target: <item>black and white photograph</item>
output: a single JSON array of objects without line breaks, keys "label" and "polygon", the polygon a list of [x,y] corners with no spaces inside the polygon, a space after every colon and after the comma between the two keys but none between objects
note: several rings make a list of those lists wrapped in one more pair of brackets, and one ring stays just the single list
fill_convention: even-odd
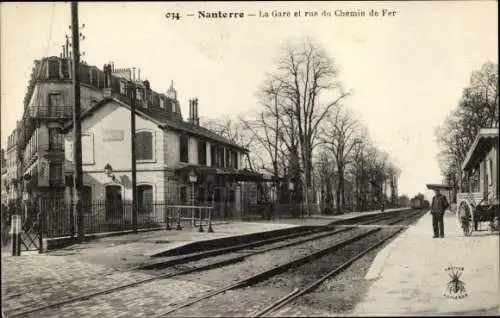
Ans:
[{"label": "black and white photograph", "polygon": [[4,2],[0,3],[1,207],[1,317],[251,317],[500,316],[500,219],[498,41],[498,1],[437,1],[334,1]]}]

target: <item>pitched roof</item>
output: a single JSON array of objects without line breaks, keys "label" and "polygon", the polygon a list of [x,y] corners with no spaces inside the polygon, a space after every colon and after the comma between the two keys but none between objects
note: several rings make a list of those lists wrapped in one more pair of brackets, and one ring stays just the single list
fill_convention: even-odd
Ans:
[{"label": "pitched roof", "polygon": [[468,151],[464,161],[463,160],[462,169],[463,171],[468,169],[477,161],[478,157],[477,149],[481,147],[484,143],[484,142],[495,138],[498,139],[499,137],[499,132],[498,128],[481,128],[476,136],[474,141]]},{"label": "pitched roof", "polygon": [[[199,126],[174,118],[167,112],[152,108],[146,108],[136,107],[136,114],[155,123],[163,129],[169,129],[186,132],[186,133],[201,137],[236,148],[243,151],[247,152],[249,150],[232,142],[226,138],[218,135],[206,128]],[[131,106],[126,102],[113,96],[105,98],[99,102],[82,114],[82,121],[89,117],[98,110],[111,102],[115,102],[121,106],[131,110]],[[72,127],[73,123],[71,120],[63,129],[66,132]]]}]

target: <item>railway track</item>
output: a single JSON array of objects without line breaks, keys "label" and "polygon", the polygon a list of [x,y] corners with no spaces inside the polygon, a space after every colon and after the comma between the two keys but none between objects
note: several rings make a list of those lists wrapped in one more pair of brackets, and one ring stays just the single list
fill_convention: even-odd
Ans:
[{"label": "railway track", "polygon": [[[136,269],[147,272],[151,277],[123,285],[94,292],[85,293],[81,295],[46,304],[29,310],[13,312],[9,314],[9,318],[29,315],[77,302],[84,301],[97,296],[113,293],[124,289],[131,288],[157,280],[175,277],[213,269],[240,262],[252,256],[290,247],[305,246],[311,241],[325,240],[338,234],[354,231],[352,227],[325,226],[309,232],[291,234],[251,243],[235,246],[228,248],[209,251],[204,254],[188,255],[175,259],[147,265]],[[312,258],[318,258],[339,247],[337,246],[321,249],[311,254],[281,265],[273,269],[264,271],[233,284],[226,286],[197,299],[194,303],[221,293],[227,290],[253,284],[274,275],[278,274],[296,266],[307,263]],[[408,211],[404,213],[392,213],[384,215],[371,216],[363,220],[357,220],[365,225],[383,222],[392,219],[397,215],[404,214],[400,219],[408,218]],[[364,230],[357,237],[364,237],[379,230],[375,229]],[[184,304],[174,311],[189,305]],[[345,240],[342,244],[348,244],[349,240]],[[209,261],[203,260],[211,256]],[[400,222],[392,221],[391,223]]]},{"label": "railway track", "polygon": [[[366,230],[320,250],[272,269],[263,271],[243,279],[233,284],[229,284],[195,299],[190,300],[167,310],[156,316],[157,318],[171,315],[180,316],[193,316],[193,311],[200,315],[215,315],[218,307],[230,308],[231,312],[223,312],[227,316],[261,316],[280,308],[317,287],[325,280],[339,273],[355,261],[383,243],[404,229],[404,226],[397,228],[389,228],[391,235],[382,234],[384,237],[367,248],[362,247],[372,240],[373,235],[380,234],[382,227]],[[290,286],[293,290],[270,304],[262,310],[256,313],[248,313],[249,309],[259,306],[259,302],[266,301],[274,295],[264,292],[258,301],[251,302],[255,289],[250,287],[255,287],[260,283],[264,284],[269,280],[276,280],[284,282],[290,281],[289,277],[283,278],[300,268],[308,272],[316,267],[319,262],[325,263],[324,258],[331,260],[339,257],[340,254],[345,260],[345,255],[350,255],[349,259],[322,276],[321,273],[325,271],[325,265],[321,266],[322,270],[311,277],[302,273],[297,276],[306,278],[297,285]],[[386,225],[393,225],[406,221],[414,220],[422,215],[423,211],[418,211],[391,221]],[[238,295],[232,294],[227,297],[223,297],[226,292],[239,291]],[[197,308],[189,310],[182,310],[193,305]],[[245,305],[242,307],[234,306],[235,303]],[[354,251],[346,252],[354,246]],[[216,310],[209,312],[205,310]],[[213,301],[217,296],[217,300]]]}]

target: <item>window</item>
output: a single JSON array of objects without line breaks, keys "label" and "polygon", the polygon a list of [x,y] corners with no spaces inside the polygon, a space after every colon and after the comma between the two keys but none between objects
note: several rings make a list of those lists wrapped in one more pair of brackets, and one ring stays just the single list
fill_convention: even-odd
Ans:
[{"label": "window", "polygon": [[63,180],[62,167],[62,163],[50,163],[49,170],[49,185],[52,186],[63,186],[64,184]]},{"label": "window", "polygon": [[63,149],[63,138],[64,140],[63,134],[61,134],[58,130],[58,129],[51,128],[50,130],[49,128],[49,150],[60,151],[64,150]]},{"label": "window", "polygon": [[123,202],[122,195],[121,186],[115,185],[107,185],[105,189],[105,198],[106,202],[105,219],[108,220],[119,220],[123,218]]},{"label": "window", "polygon": [[98,85],[99,83],[98,87],[100,88],[104,88],[105,80],[105,76],[104,72],[103,72],[99,70],[97,71],[98,73]]},{"label": "window", "polygon": [[488,185],[491,186],[493,185],[493,163],[491,159],[489,159],[488,162]]},{"label": "window", "polygon": [[49,93],[48,96],[48,105],[49,107],[53,107],[62,106],[62,97],[60,93]]},{"label": "window", "polygon": [[218,167],[222,168],[225,167],[225,154],[224,147],[220,147],[219,149],[218,162]]},{"label": "window", "polygon": [[58,79],[60,78],[59,69],[59,60],[49,60],[48,63],[48,75],[49,79]]},{"label": "window", "polygon": [[218,167],[218,162],[217,157],[218,153],[218,149],[216,145],[211,145],[211,167]]},{"label": "window", "polygon": [[126,83],[124,81],[120,81],[119,83],[120,89],[120,93],[123,95],[127,95],[126,88]]},{"label": "window", "polygon": [[136,141],[135,145],[136,149],[136,160],[153,160],[153,133],[149,131],[141,131],[136,133]]},{"label": "window", "polygon": [[186,135],[180,135],[179,138],[179,145],[180,161],[183,162],[187,163],[189,158],[189,137]]},{"label": "window", "polygon": [[480,192],[480,173],[479,166],[477,166],[474,170],[471,176],[470,175],[469,182],[470,192]]},{"label": "window", "polygon": [[137,192],[138,212],[144,214],[151,213],[152,211],[153,197],[153,187],[150,185],[138,185],[137,190]]},{"label": "window", "polygon": [[232,151],[231,156],[232,154],[232,166],[233,168],[238,169],[238,152],[236,151]]},{"label": "window", "polygon": [[164,109],[165,107],[165,102],[163,98],[163,97],[160,96],[159,101],[159,105],[161,109]]},{"label": "window", "polygon": [[90,84],[90,78],[89,67],[85,65],[80,64],[80,79],[82,83]]},{"label": "window", "polygon": [[226,149],[226,153],[225,157],[226,167],[232,168],[232,154],[231,156],[232,151],[230,149]]},{"label": "window", "polygon": [[89,72],[90,70],[91,83],[92,85],[98,87],[98,71],[94,69],[90,69]]},{"label": "window", "polygon": [[69,60],[62,60],[61,64],[61,68],[62,74],[64,78],[68,78],[70,77],[69,68]]},{"label": "window", "polygon": [[206,142],[202,141],[198,141],[198,164],[202,165],[206,165],[207,161],[206,144]]},{"label": "window", "polygon": [[138,100],[142,100],[143,98],[143,90],[141,88],[137,88],[136,93],[136,99]]},{"label": "window", "polygon": [[172,101],[168,99],[165,100],[166,106],[166,111],[168,112],[172,112],[173,110]]}]

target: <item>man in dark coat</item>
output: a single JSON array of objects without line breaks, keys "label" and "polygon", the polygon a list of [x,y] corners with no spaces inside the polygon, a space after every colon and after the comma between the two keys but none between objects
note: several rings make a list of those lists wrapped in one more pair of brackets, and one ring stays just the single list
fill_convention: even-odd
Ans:
[{"label": "man in dark coat", "polygon": [[431,209],[432,221],[434,236],[432,237],[437,238],[437,237],[444,238],[444,224],[443,220],[445,211],[449,206],[448,202],[445,196],[440,193],[439,189],[435,189],[435,194],[432,200]]}]

